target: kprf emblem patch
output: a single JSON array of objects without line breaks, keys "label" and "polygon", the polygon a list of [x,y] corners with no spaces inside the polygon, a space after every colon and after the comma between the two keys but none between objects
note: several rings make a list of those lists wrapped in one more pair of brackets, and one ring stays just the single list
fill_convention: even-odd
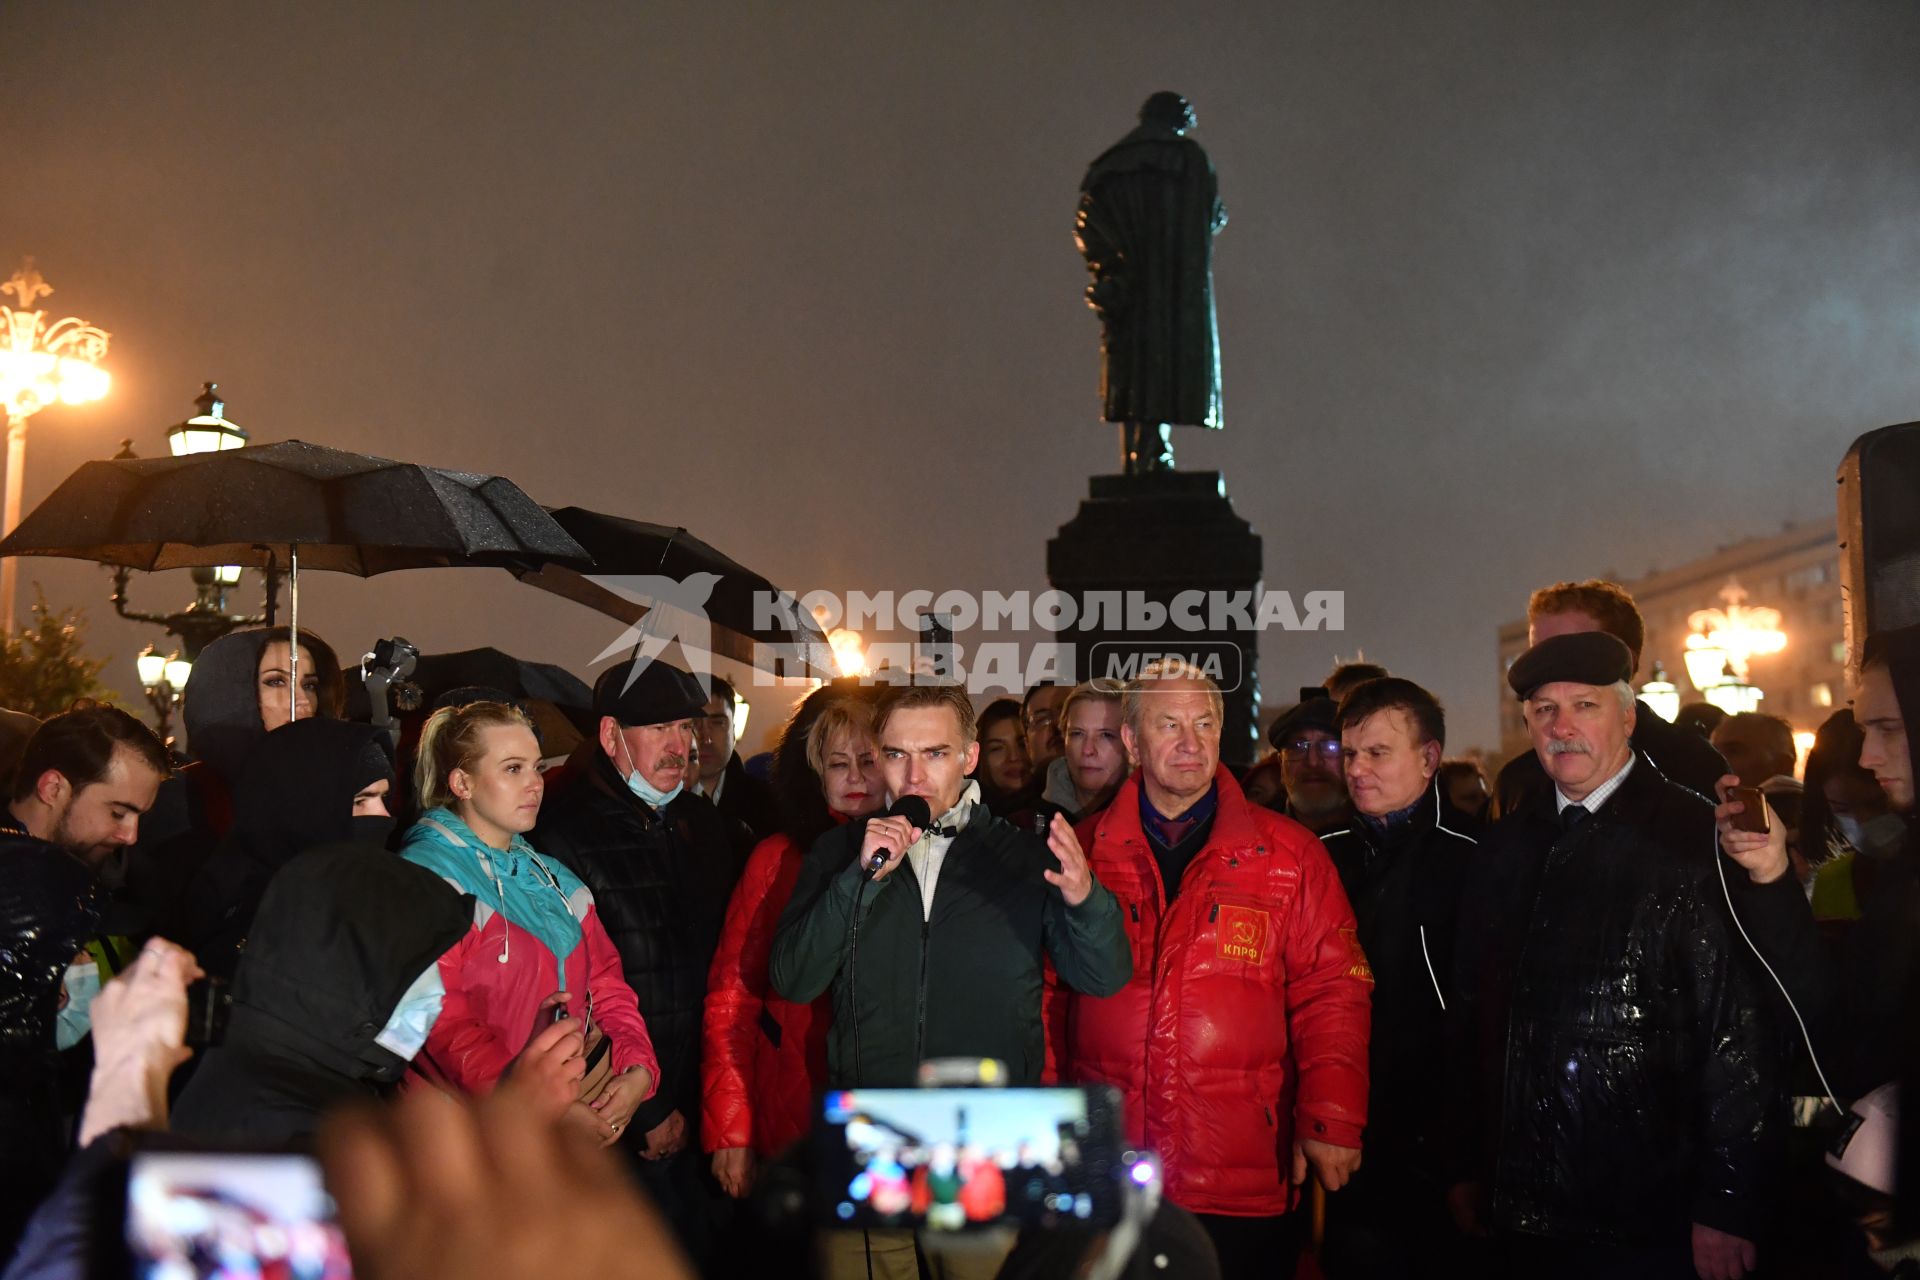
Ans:
[{"label": "kprf emblem patch", "polygon": [[1240,960],[1250,964],[1259,964],[1264,960],[1269,940],[1269,914],[1264,910],[1241,906],[1223,905],[1217,928],[1217,955],[1221,958]]},{"label": "kprf emblem patch", "polygon": [[1360,979],[1371,986],[1375,980],[1369,962],[1357,937],[1357,928],[1341,927],[1339,932],[1348,949],[1349,967],[1345,976]]}]

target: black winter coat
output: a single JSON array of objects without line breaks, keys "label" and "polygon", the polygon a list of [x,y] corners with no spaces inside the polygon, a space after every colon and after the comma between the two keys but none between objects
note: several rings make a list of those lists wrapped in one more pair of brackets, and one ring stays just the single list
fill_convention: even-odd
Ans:
[{"label": "black winter coat", "polygon": [[[1097,880],[1088,898],[1073,908],[1041,874],[1059,865],[1045,843],[975,805],[967,826],[955,837],[939,868],[930,921],[924,917],[921,887],[907,859],[879,883],[864,883],[856,863],[865,823],[851,822],[820,837],[808,853],[779,924],[770,959],[770,984],[786,999],[805,1004],[832,988],[834,1015],[828,1047],[830,1083],[841,1086],[912,1087],[921,1060],[943,1057],[992,1057],[1006,1062],[1013,1086],[1038,1084],[1046,1061],[1041,1008],[1044,956],[1051,958],[1065,985],[1098,998],[1117,993],[1132,976],[1132,959],[1118,900]],[[857,941],[857,974],[848,973],[848,926],[857,902],[861,921]]]},{"label": "black winter coat", "polygon": [[742,852],[731,838],[728,820],[703,797],[684,792],[658,813],[633,794],[597,744],[588,743],[570,763],[568,776],[548,793],[530,841],[543,853],[557,858],[580,877],[592,893],[600,920],[621,957],[625,979],[633,990],[660,1063],[659,1091],[636,1111],[625,1140],[638,1149],[646,1134],[678,1109],[689,1127],[689,1147],[700,1114],[702,1025],[708,973],[731,892],[745,867]]},{"label": "black winter coat", "polygon": [[308,851],[290,860],[269,885],[254,917],[255,937],[240,960],[233,984],[233,1009],[224,1042],[209,1052],[172,1111],[172,1129],[187,1136],[277,1144],[311,1135],[324,1114],[340,1103],[370,1096],[401,1078],[407,1062],[375,1042],[410,985],[472,927],[472,900],[426,869],[370,845],[340,844]]},{"label": "black winter coat", "polygon": [[1760,983],[1765,977],[1728,915],[1710,805],[1639,758],[1616,792],[1584,823],[1563,832],[1550,790],[1491,828],[1477,848],[1463,899],[1446,1072],[1457,1179],[1492,1182],[1495,1220],[1506,1229],[1563,1239],[1685,1249],[1695,1222],[1753,1240],[1761,1235],[1784,1135],[1787,1054]]},{"label": "black winter coat", "polygon": [[233,791],[233,824],[227,836],[193,876],[177,917],[165,929],[166,936],[191,949],[208,976],[231,978],[263,895],[280,869],[303,850],[350,841],[354,837],[353,799],[363,788],[392,773],[383,731],[365,723],[311,718],[292,723],[258,739]]},{"label": "black winter coat", "polygon": [[1444,1166],[1438,1152],[1438,1115],[1433,1103],[1432,1049],[1445,1040],[1445,1011],[1458,1003],[1452,991],[1457,913],[1476,841],[1456,829],[1457,815],[1446,809],[1436,780],[1405,824],[1383,833],[1361,820],[1322,836],[1357,919],[1358,937],[1374,976],[1365,1157],[1366,1167],[1439,1176]]},{"label": "black winter coat", "polygon": [[769,783],[748,773],[736,752],[726,766],[720,797],[714,804],[720,813],[743,826],[751,836],[749,848],[781,830],[779,808],[773,789]]},{"label": "black winter coat", "polygon": [[87,867],[69,854],[37,839],[9,831],[0,833],[0,1257],[4,1257],[40,1197],[52,1187],[66,1154],[54,1033],[62,976],[78,951],[92,938],[99,924],[104,895]]},{"label": "black winter coat", "polygon": [[[1669,780],[1710,799],[1715,796],[1714,784],[1729,771],[1724,760],[1706,739],[1690,729],[1679,728],[1659,716],[1642,701],[1637,701],[1632,744],[1637,753],[1651,760]],[[1553,787],[1535,751],[1530,748],[1507,762],[1496,776],[1491,814],[1495,819],[1513,812],[1530,796],[1551,802]]]}]

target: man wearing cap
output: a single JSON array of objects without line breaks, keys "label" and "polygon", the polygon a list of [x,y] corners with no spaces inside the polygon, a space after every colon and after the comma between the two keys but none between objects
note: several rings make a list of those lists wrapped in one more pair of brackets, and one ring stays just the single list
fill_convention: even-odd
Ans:
[{"label": "man wearing cap", "polygon": [[637,1111],[622,1140],[641,1178],[698,1263],[710,1248],[709,1206],[698,1163],[701,1032],[707,975],[729,897],[743,867],[720,812],[690,789],[693,724],[710,699],[696,678],[661,661],[619,662],[601,674],[592,693],[597,736],[580,747],[568,765],[568,776],[549,790],[532,838],[534,846],[566,863],[589,888],[647,1023],[660,1064],[659,1091]]},{"label": "man wearing cap", "polygon": [[[1597,579],[1580,582],[1562,582],[1535,591],[1528,600],[1529,645],[1563,634],[1603,632],[1623,642],[1630,654],[1629,682],[1638,670],[1645,634],[1644,622],[1631,595],[1615,583]],[[1700,735],[1668,723],[1643,702],[1637,702],[1631,745],[1639,756],[1669,779],[1707,797],[1713,796],[1716,780],[1727,771],[1723,759]],[[1516,808],[1528,791],[1548,793],[1548,781],[1535,752],[1527,750],[1506,763],[1495,779],[1492,812],[1497,818]]]},{"label": "man wearing cap", "polygon": [[1482,838],[1464,891],[1449,1019],[1446,1080],[1455,1219],[1469,1231],[1490,1224],[1504,1239],[1518,1275],[1739,1278],[1755,1265],[1769,1180],[1778,1172],[1785,1119],[1784,1047],[1760,989],[1759,964],[1736,932],[1720,877],[1713,806],[1652,768],[1631,743],[1636,714],[1628,646],[1605,632],[1577,632],[1541,640],[1514,662],[1508,674],[1551,787],[1533,793]]},{"label": "man wearing cap", "polygon": [[1316,689],[1312,695],[1282,712],[1268,729],[1268,740],[1279,753],[1281,775],[1285,790],[1285,814],[1317,835],[1348,826],[1352,815],[1341,763],[1341,744],[1335,725],[1338,702]]}]

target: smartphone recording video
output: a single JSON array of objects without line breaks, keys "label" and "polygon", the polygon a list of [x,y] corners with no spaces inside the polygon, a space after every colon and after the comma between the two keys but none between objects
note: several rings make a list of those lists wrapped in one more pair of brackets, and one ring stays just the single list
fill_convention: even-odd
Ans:
[{"label": "smartphone recording video", "polygon": [[134,1155],[128,1178],[125,1234],[133,1264],[131,1274],[141,1280],[198,1280],[234,1276],[287,1276],[307,1280],[351,1280],[352,1270],[345,1239],[335,1221],[334,1207],[313,1157],[295,1154],[141,1151]]},{"label": "smartphone recording video", "polygon": [[823,1221],[842,1227],[922,1226],[934,1231],[1071,1223],[1108,1228],[1120,1219],[1125,1164],[1118,1134],[1118,1099],[1110,1091],[1061,1088],[983,1089],[872,1089],[826,1092],[816,1136]]}]

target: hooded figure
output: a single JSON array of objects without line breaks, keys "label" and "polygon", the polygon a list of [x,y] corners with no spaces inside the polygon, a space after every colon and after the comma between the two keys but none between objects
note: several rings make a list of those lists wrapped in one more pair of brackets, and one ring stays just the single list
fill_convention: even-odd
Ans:
[{"label": "hooded figure", "polygon": [[443,992],[437,959],[468,932],[474,903],[431,872],[373,846],[355,843],[311,849],[289,860],[260,900],[255,937],[237,969],[226,1041],[209,1051],[173,1112],[172,1129],[198,1137],[280,1143],[310,1135],[324,1114],[342,1102],[374,1095],[399,1080],[438,1017]]},{"label": "hooded figure", "polygon": [[259,740],[233,794],[233,825],[227,837],[189,885],[181,914],[178,941],[192,949],[209,976],[229,976],[247,939],[255,910],[275,873],[306,849],[349,841],[379,848],[394,825],[391,817],[355,818],[354,797],[375,783],[394,776],[382,729],[355,722],[316,719],[291,723]]},{"label": "hooded figure", "polygon": [[[208,644],[193,663],[192,679],[183,695],[181,719],[194,760],[164,782],[152,810],[143,818],[138,849],[126,861],[127,899],[138,915],[127,922],[124,932],[177,935],[187,890],[233,826],[233,788],[269,731],[262,714],[261,662],[269,644],[288,641],[286,628],[259,628],[232,632]],[[315,683],[311,714],[315,718],[339,718],[342,682],[337,658],[325,641],[302,629],[302,685],[307,683],[306,666],[310,661]]]}]

